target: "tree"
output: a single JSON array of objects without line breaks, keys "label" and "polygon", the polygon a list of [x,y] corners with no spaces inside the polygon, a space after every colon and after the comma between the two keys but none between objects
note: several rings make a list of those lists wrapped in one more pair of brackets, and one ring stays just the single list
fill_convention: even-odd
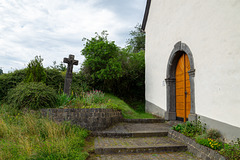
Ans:
[{"label": "tree", "polygon": [[130,34],[131,38],[129,40],[128,38],[127,44],[131,46],[132,46],[133,52],[136,53],[141,51],[142,50],[146,51],[145,50],[145,33],[142,31],[141,26],[142,25],[138,24],[135,26],[135,30],[131,31],[130,30]]},{"label": "tree", "polygon": [[1,67],[0,69],[0,75],[4,74],[3,73],[3,71]]},{"label": "tree", "polygon": [[108,40],[107,37],[108,36],[107,31],[103,31],[100,36],[97,32],[94,38],[88,39],[84,38],[83,41],[86,41],[84,49],[82,51],[82,55],[84,55],[86,59],[83,63],[82,68],[83,73],[89,76],[87,77],[91,80],[93,87],[100,89],[111,89],[115,78],[115,80],[122,76],[122,70],[121,63],[119,59],[119,54],[120,50],[114,42]]},{"label": "tree", "polygon": [[41,56],[36,56],[34,60],[31,60],[29,64],[28,65],[27,69],[27,73],[26,77],[25,82],[44,82],[44,83],[46,82],[46,78],[47,76],[44,68],[42,64],[43,58],[42,60]]}]

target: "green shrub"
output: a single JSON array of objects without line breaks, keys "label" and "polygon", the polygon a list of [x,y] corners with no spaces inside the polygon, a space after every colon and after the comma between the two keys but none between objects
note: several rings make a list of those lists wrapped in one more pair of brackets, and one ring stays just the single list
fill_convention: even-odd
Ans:
[{"label": "green shrub", "polygon": [[26,108],[35,109],[44,108],[53,107],[56,105],[57,101],[57,96],[55,90],[50,87],[45,85],[44,83],[31,82],[29,83],[21,83],[15,88],[10,90],[7,97],[7,103],[11,105],[12,107],[21,108],[28,107]]},{"label": "green shrub", "polygon": [[26,69],[23,69],[19,70],[15,70],[15,71],[11,73],[5,74],[0,75],[0,101],[3,100],[3,99],[7,94],[9,90],[10,89],[16,87],[16,85],[23,81],[25,79],[26,75]]},{"label": "green shrub", "polygon": [[73,73],[73,77],[71,86],[71,90],[74,96],[81,96],[82,94],[82,93],[90,91],[92,89],[89,85],[88,82],[84,76],[82,72],[78,72],[80,73]]},{"label": "green shrub", "polygon": [[43,58],[42,60],[41,56],[36,56],[34,60],[31,60],[29,64],[28,65],[27,69],[27,73],[26,77],[25,82],[41,82],[45,83],[46,81],[46,76],[47,78],[45,70],[42,64]]},{"label": "green shrub", "polygon": [[56,92],[61,93],[62,93],[62,92],[64,85],[64,76],[62,76],[62,74],[59,70],[55,69],[53,69],[47,68],[45,71],[47,76],[46,79],[46,85],[51,87],[52,88],[56,90]]}]

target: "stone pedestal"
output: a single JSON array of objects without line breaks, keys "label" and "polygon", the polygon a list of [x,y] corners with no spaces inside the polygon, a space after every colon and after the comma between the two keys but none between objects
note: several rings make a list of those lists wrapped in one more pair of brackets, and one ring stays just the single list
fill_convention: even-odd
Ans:
[{"label": "stone pedestal", "polygon": [[165,112],[165,120],[176,120],[176,112]]},{"label": "stone pedestal", "polygon": [[189,114],[188,117],[188,121],[192,122],[194,122],[192,121],[197,122],[197,114]]}]

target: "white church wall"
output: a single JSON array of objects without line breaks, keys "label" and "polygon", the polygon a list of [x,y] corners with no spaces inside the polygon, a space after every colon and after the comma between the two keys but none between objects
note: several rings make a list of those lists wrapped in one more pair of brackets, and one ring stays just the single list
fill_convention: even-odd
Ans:
[{"label": "white church wall", "polygon": [[240,28],[240,0],[211,0],[204,2],[200,0],[170,0],[152,0],[146,28],[146,101],[150,102],[166,110],[166,87],[164,81],[166,77],[166,69],[169,56],[175,44],[180,41],[188,45],[192,52],[194,60],[196,72],[195,79],[195,99],[196,113],[203,116],[238,127],[240,127]]}]

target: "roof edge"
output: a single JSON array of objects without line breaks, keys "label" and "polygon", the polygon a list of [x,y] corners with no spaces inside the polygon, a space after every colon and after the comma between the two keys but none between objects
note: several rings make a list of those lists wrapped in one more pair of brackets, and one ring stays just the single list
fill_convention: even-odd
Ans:
[{"label": "roof edge", "polygon": [[141,28],[144,32],[145,30],[145,29],[148,17],[150,8],[151,0],[147,0],[146,7],[145,6],[145,11],[142,23],[142,28]]}]

